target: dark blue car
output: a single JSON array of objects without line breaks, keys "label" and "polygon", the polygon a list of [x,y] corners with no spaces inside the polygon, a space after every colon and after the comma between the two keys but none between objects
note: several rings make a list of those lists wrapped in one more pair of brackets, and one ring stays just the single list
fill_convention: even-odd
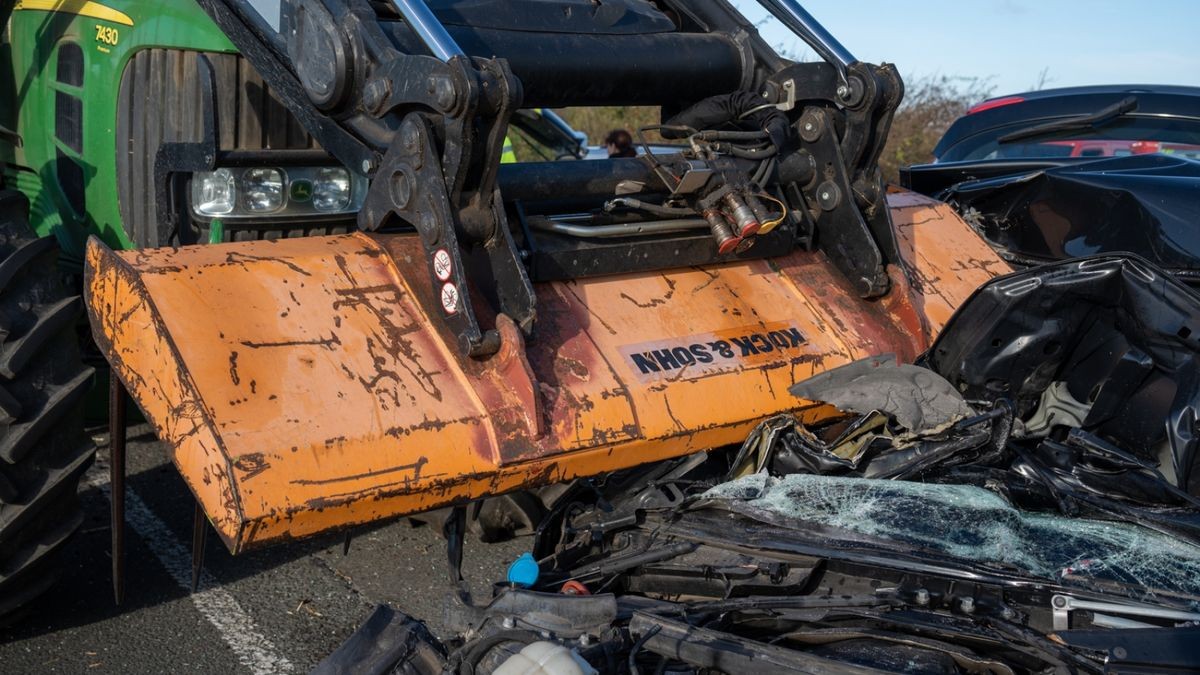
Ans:
[{"label": "dark blue car", "polygon": [[1011,264],[1024,266],[1097,253],[1132,252],[1159,264],[1191,284],[1200,284],[1200,87],[1116,85],[1047,90],[991,99],[975,106],[949,128],[934,150],[935,162],[902,169],[901,181],[906,187],[952,203]]}]

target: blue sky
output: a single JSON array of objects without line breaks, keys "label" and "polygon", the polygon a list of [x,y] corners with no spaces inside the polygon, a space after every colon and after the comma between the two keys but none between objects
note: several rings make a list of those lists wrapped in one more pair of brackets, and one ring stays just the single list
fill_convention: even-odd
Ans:
[{"label": "blue sky", "polygon": [[[995,96],[1031,89],[1047,68],[1047,87],[1116,83],[1178,84],[1200,86],[1200,0],[913,0],[801,0],[801,4],[861,61],[895,63],[906,80],[927,75],[989,77]],[[759,29],[772,45],[813,57],[811,51],[773,20]],[[769,16],[752,0],[732,0],[750,18],[756,21]]]}]

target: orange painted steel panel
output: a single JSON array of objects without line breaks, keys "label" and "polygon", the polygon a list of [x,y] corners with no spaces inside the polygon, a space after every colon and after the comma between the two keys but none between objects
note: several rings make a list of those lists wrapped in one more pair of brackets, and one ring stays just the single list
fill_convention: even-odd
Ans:
[{"label": "orange painted steel panel", "polygon": [[893,193],[893,220],[906,249],[904,270],[890,269],[896,287],[884,300],[859,301],[823,254],[798,252],[777,259],[539,284],[536,334],[527,342],[507,317],[495,317],[503,340],[500,352],[484,362],[460,358],[439,317],[425,315],[432,294],[419,246],[413,236],[359,234],[115,253],[94,239],[88,247],[86,288],[93,332],[115,371],[166,443],[176,464],[231,551],[575,477],[593,475],[739,441],[764,416],[792,410],[817,419],[832,409],[792,399],[786,387],[817,372],[872,354],[892,351],[907,359],[922,351],[953,310],[980,282],[1007,268],[963,222],[934,201]]}]

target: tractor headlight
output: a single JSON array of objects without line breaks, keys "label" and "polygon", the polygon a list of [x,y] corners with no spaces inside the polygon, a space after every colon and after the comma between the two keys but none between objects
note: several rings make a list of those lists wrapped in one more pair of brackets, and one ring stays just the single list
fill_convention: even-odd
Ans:
[{"label": "tractor headlight", "polygon": [[234,175],[229,169],[222,168],[215,171],[198,173],[194,175],[192,183],[192,200],[193,208],[197,214],[205,216],[222,216],[233,212],[236,201],[236,191]]},{"label": "tractor headlight", "polygon": [[203,221],[218,217],[224,220],[248,219],[253,220],[288,218],[325,218],[356,213],[362,206],[368,187],[366,179],[339,166],[289,166],[282,167],[219,168],[213,171],[193,173],[191,184],[191,210],[196,218]]},{"label": "tractor headlight", "polygon": [[278,210],[283,206],[285,178],[281,170],[270,168],[252,168],[244,171],[241,177],[243,200],[245,206],[251,213],[268,213]]},{"label": "tractor headlight", "polygon": [[319,212],[335,212],[344,210],[350,202],[351,194],[351,184],[349,172],[343,168],[323,168],[318,170],[313,184],[312,195],[313,206]]}]

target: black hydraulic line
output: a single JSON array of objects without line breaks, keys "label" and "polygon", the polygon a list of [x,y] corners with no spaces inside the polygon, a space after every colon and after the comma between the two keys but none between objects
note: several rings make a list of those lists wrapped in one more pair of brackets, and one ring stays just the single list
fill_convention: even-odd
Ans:
[{"label": "black hydraulic line", "polygon": [[694,135],[701,140],[714,141],[761,141],[769,138],[769,134],[765,131],[760,130],[750,131],[734,131],[706,130]]},{"label": "black hydraulic line", "polygon": [[639,638],[632,646],[628,658],[628,665],[631,675],[640,675],[640,672],[636,665],[636,657],[647,642],[662,630],[662,626],[654,626]]},{"label": "black hydraulic line", "polygon": [[779,151],[773,146],[768,146],[764,148],[745,148],[734,145],[727,148],[728,154],[737,157],[745,159],[766,159],[775,156]]},{"label": "black hydraulic line", "polygon": [[613,574],[640,566],[674,558],[692,552],[697,548],[698,544],[691,542],[678,542],[667,546],[648,550],[643,552],[598,563],[573,570],[569,576],[572,578],[584,576]]},{"label": "black hydraulic line", "polygon": [[458,666],[457,672],[463,675],[472,675],[479,663],[487,654],[490,650],[506,642],[519,642],[523,644],[530,644],[540,639],[538,635],[529,631],[521,630],[507,630],[487,636],[468,646],[464,645],[463,649],[467,650]]}]

